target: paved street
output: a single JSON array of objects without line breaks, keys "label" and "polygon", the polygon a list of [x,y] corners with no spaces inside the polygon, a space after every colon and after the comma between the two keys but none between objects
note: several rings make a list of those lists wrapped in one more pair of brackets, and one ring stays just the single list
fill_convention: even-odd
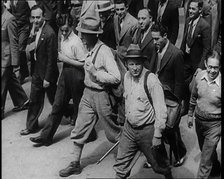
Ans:
[{"label": "paved street", "polygon": [[[73,146],[69,136],[73,126],[70,125],[68,119],[64,118],[54,138],[54,143],[50,146],[35,147],[29,139],[29,137],[38,135],[39,133],[26,136],[20,136],[19,131],[25,128],[27,110],[15,113],[11,111],[13,107],[10,96],[8,96],[6,104],[5,117],[2,121],[2,179],[59,179],[58,171],[69,164],[73,157]],[[115,173],[112,167],[115,161],[115,159],[117,148],[116,148],[98,165],[95,164],[113,144],[107,141],[105,134],[101,127],[100,123],[98,123],[96,129],[97,129],[98,137],[96,141],[87,144],[84,149],[81,161],[84,168],[82,173],[79,175],[74,175],[67,178],[71,179],[102,178],[114,178]],[[200,153],[195,133],[195,129],[188,129],[186,123],[186,116],[181,119],[180,127],[183,140],[187,148],[187,159],[183,166],[176,168],[172,168],[174,177],[179,178],[192,178],[196,176],[200,158]],[[156,174],[150,169],[143,169],[143,165],[146,159],[142,155],[138,160],[133,169],[131,174],[131,178],[163,178],[163,175]],[[45,97],[45,104],[43,112],[39,119],[41,127],[42,126],[47,116],[51,110],[51,106]],[[23,86],[29,96],[30,91],[30,78]],[[220,142],[217,150],[220,158],[221,147]]]}]

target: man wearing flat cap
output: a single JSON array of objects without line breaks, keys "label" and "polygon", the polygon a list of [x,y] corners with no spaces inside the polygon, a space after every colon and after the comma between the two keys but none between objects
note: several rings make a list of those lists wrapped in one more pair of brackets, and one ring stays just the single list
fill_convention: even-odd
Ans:
[{"label": "man wearing flat cap", "polygon": [[[164,150],[165,150],[163,143],[161,143],[162,132],[165,128],[165,126],[167,115],[167,110],[164,98],[163,90],[160,82],[158,78],[155,74],[147,72],[147,68],[143,67],[143,63],[146,58],[147,57],[143,56],[140,48],[137,44],[130,44],[126,56],[125,61],[128,71],[125,75],[124,80],[124,93],[123,95],[125,99],[125,116],[126,118],[119,144],[118,149],[117,159],[114,168],[116,172],[116,178],[126,178],[130,175],[130,171],[129,167],[134,157],[138,150],[140,150],[146,156],[147,160],[152,166],[153,170],[157,173],[163,174],[167,178],[172,178],[171,171],[168,164],[168,160],[163,161],[163,167],[159,166],[159,165],[152,154],[152,147],[159,147]],[[151,96],[151,100],[149,100],[146,93],[144,89],[144,81]],[[149,73],[147,77],[146,73]],[[152,99],[152,103],[150,102]]]},{"label": "man wearing flat cap", "polygon": [[104,127],[106,136],[110,142],[116,143],[119,139],[121,134],[121,129],[113,120],[114,115],[112,112],[112,105],[111,105],[108,92],[106,90],[106,86],[115,85],[120,83],[121,77],[119,70],[114,59],[114,57],[109,47],[107,46],[98,39],[98,34],[100,34],[104,31],[100,29],[100,21],[93,17],[86,17],[76,29],[81,33],[81,37],[88,51],[88,52],[85,58],[84,71],[85,69],[85,76],[84,80],[85,88],[79,105],[79,109],[78,116],[76,120],[75,128],[71,131],[71,139],[74,144],[74,161],[70,163],[68,167],[60,171],[59,174],[60,176],[65,177],[69,176],[73,174],[77,174],[81,173],[82,169],[80,165],[80,160],[83,147],[86,141],[98,120],[101,120],[103,127]]}]

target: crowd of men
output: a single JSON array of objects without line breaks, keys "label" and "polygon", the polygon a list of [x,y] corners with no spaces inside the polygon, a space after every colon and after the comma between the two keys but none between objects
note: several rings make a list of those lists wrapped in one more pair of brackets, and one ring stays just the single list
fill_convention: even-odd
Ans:
[{"label": "crowd of men", "polygon": [[[114,168],[117,178],[127,178],[130,174],[133,163],[140,150],[148,160],[144,167],[152,167],[153,171],[163,175],[167,178],[173,178],[171,168],[165,145],[168,145],[175,158],[174,167],[182,166],[186,159],[187,149],[181,137],[179,125],[182,116],[188,115],[187,123],[189,128],[193,127],[195,117],[195,127],[200,149],[202,153],[197,178],[204,178],[220,175],[220,163],[217,157],[216,148],[221,136],[221,75],[220,71],[221,47],[221,0],[190,0],[186,1],[170,0],[107,0],[101,1],[79,0],[38,0],[34,1],[20,0],[1,0],[2,14],[2,31],[1,96],[2,100],[1,109],[1,115],[3,119],[7,92],[9,92],[14,105],[13,111],[19,111],[28,109],[25,128],[19,133],[24,136],[41,131],[38,121],[44,105],[44,98],[46,93],[52,108],[39,136],[29,138],[34,143],[47,146],[52,144],[54,135],[64,116],[70,116],[74,128],[71,133],[71,140],[74,144],[74,157],[69,166],[59,172],[60,177],[65,177],[82,172],[81,160],[82,150],[85,143],[94,141],[97,137],[95,126],[100,119],[108,141],[119,145]],[[184,8],[184,29],[183,36],[178,39],[180,13],[180,8]],[[28,98],[22,86],[28,76],[32,76],[30,97]],[[58,62],[63,62],[63,69],[59,75]],[[180,48],[175,44],[181,39]],[[68,104],[72,98],[73,104]]]}]

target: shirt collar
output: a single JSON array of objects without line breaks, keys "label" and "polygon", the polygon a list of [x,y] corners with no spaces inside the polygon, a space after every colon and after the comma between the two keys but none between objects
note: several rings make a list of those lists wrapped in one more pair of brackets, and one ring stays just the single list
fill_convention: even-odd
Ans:
[{"label": "shirt collar", "polygon": [[[168,1],[169,0],[167,0],[163,3],[159,3],[161,7],[164,7],[167,5]],[[163,6],[161,6],[161,5],[162,5]]]},{"label": "shirt collar", "polygon": [[205,79],[209,85],[213,83],[217,84],[220,88],[221,82],[221,73],[219,72],[218,76],[213,80],[209,82],[208,77],[207,71],[201,78],[201,80]]},{"label": "shirt collar", "polygon": [[64,36],[62,34],[61,37],[62,35],[61,39],[62,41],[71,40],[69,39],[73,36],[74,32],[72,30],[66,39],[64,39]]},{"label": "shirt collar", "polygon": [[[195,26],[198,22],[200,18],[200,14],[196,19],[193,20],[193,24],[191,25]],[[190,20],[189,25],[191,24],[192,20]]]}]

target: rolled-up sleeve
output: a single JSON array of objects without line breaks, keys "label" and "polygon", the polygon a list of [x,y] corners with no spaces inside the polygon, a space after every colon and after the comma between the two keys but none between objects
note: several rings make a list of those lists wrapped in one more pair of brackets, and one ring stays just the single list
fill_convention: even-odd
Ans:
[{"label": "rolled-up sleeve", "polygon": [[148,90],[151,92],[151,96],[153,104],[153,105],[155,112],[155,123],[154,125],[155,129],[154,136],[157,137],[162,137],[162,131],[165,129],[167,117],[167,108],[165,103],[164,94],[161,84],[156,76],[151,74],[151,79],[147,81],[147,84],[150,89]]},{"label": "rolled-up sleeve", "polygon": [[96,75],[96,80],[104,84],[117,84],[120,82],[121,78],[120,72],[117,65],[113,55],[109,47],[108,47],[104,45],[100,48],[102,48],[99,52],[100,59],[102,59],[98,61],[97,59],[96,64],[97,70]]}]

